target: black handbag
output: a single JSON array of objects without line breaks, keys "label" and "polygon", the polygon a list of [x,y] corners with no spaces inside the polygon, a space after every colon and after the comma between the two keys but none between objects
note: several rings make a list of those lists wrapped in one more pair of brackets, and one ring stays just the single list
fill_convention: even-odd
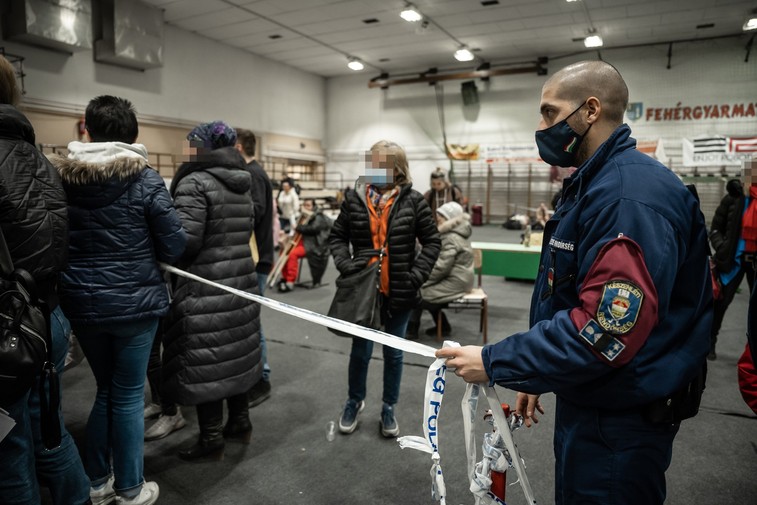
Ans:
[{"label": "black handbag", "polygon": [[[383,255],[376,251],[379,257],[378,261],[372,263],[362,270],[349,276],[340,275],[336,281],[336,291],[327,315],[331,317],[360,325],[372,329],[380,329],[380,302],[379,289],[381,270],[381,264]],[[329,327],[328,330],[340,336],[352,337],[352,335]]]},{"label": "black handbag", "polygon": [[[50,312],[46,303],[39,298],[34,278],[26,270],[14,268],[3,233],[0,231],[0,406],[6,407],[16,402],[32,388],[37,380],[40,394],[41,433],[43,442],[48,449],[56,447],[60,444],[60,426],[58,414],[59,400],[59,389],[57,373],[53,364],[50,317]],[[45,389],[45,384],[49,385],[49,398]]]}]

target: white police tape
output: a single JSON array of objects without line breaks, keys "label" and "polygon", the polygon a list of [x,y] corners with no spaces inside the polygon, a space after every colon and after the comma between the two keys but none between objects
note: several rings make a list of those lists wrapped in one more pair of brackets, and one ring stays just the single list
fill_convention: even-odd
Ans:
[{"label": "white police tape", "polygon": [[[446,384],[445,376],[446,372],[446,359],[438,358],[429,368],[427,375],[424,397],[424,411],[422,428],[424,433],[424,437],[414,436],[405,436],[397,438],[401,449],[408,448],[422,451],[431,454],[432,464],[431,470],[432,486],[432,498],[442,505],[446,504],[446,492],[441,465],[441,459],[438,449],[438,419]],[[442,347],[460,347],[458,343],[450,341],[445,341]]]},{"label": "white police tape", "polygon": [[[205,284],[255,302],[280,312],[324,326],[342,331],[352,335],[418,355],[435,358],[435,348],[331,317],[217,283],[160,262],[161,268],[168,272]],[[423,426],[424,437],[408,436],[398,438],[401,447],[424,451],[432,455],[432,497],[442,505],[446,504],[446,493],[438,448],[438,417],[446,384],[446,359],[436,359],[428,370],[425,394]],[[512,457],[512,465],[516,471],[520,483],[529,505],[536,504],[525,472],[525,468],[513,440],[509,425],[502,411],[497,394],[493,387],[469,384],[462,403],[469,476],[472,482],[475,476],[472,470],[475,466],[475,451],[472,426],[473,419],[478,401],[479,390],[483,393],[492,408],[495,425],[507,427],[499,430],[507,450]],[[460,347],[457,342],[445,341],[444,346]]]},{"label": "white police tape", "polygon": [[[528,504],[535,505],[536,501],[525,470],[525,465],[513,440],[512,431],[516,428],[509,423],[504,413],[498,396],[494,387],[475,384],[468,384],[461,403],[463,415],[469,479],[471,483],[470,489],[476,498],[475,505],[483,505],[503,503],[489,492],[492,483],[490,475],[491,470],[504,471],[508,466],[514,468],[520,485]],[[481,394],[487,399],[493,418],[496,434],[490,433],[485,435],[485,441],[482,449],[484,453],[482,461],[476,464],[476,452],[473,428],[478,401]]]},{"label": "white police tape", "polygon": [[161,268],[168,272],[209,285],[255,302],[283,313],[287,314],[324,326],[335,329],[363,338],[404,351],[428,357],[435,358],[435,348],[420,343],[411,341],[376,330],[371,329],[352,323],[337,319],[305,309],[293,306],[279,301],[226,286],[203,278],[166,264],[160,263]]}]

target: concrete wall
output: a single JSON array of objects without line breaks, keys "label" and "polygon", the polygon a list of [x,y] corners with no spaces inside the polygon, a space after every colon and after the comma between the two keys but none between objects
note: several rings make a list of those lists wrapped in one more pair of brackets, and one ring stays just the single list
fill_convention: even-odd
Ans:
[{"label": "concrete wall", "polygon": [[[143,72],[94,62],[91,50],[71,55],[2,40],[6,52],[24,57],[26,105],[64,113],[81,113],[89,100],[98,94],[113,94],[130,99],[135,105],[142,121],[173,126],[192,125],[204,121],[222,119],[234,125],[247,127],[258,133],[267,132],[322,140],[325,130],[325,79],[166,25],[164,45],[164,67]],[[51,143],[48,139],[38,138],[39,142]]]}]

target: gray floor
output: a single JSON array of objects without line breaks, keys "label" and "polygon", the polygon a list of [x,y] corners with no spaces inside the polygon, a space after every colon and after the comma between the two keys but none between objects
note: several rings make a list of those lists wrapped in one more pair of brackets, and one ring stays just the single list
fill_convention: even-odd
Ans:
[{"label": "gray floor", "polygon": [[[380,346],[376,346],[370,370],[367,404],[356,432],[327,442],[325,431],[327,422],[337,420],[346,397],[347,363],[351,341],[335,336],[322,328],[264,308],[263,323],[269,346],[273,391],[271,399],[250,411],[255,430],[250,446],[229,443],[223,462],[186,463],[176,456],[177,449],[197,435],[196,418],[192,408],[183,409],[189,426],[163,440],[145,443],[145,478],[160,483],[160,504],[371,504],[430,504],[430,458],[424,453],[400,449],[395,441],[382,439],[378,427],[381,399],[382,364]],[[673,459],[668,475],[668,504],[687,505],[691,503],[757,505],[757,419],[743,402],[737,389],[736,362],[744,346],[747,295],[745,287],[737,296],[726,317],[721,334],[717,361],[711,363],[707,387],[699,416],[684,423],[676,440]],[[449,504],[474,503],[467,484],[460,400],[464,389],[463,382],[450,373],[440,419],[440,448]],[[541,397],[548,412],[536,428],[517,430],[515,437],[528,466],[528,475],[538,503],[552,503],[554,479],[552,445],[554,395]],[[484,277],[484,287],[490,297],[490,341],[495,341],[526,328],[532,283],[507,281],[496,277]],[[403,434],[422,434],[421,421],[424,381],[430,359],[406,354],[401,399],[396,411]],[[81,445],[84,427],[94,393],[94,381],[86,361],[65,375],[64,407],[67,423]],[[324,280],[331,284],[314,290],[300,289],[284,295],[272,291],[269,296],[325,314],[334,291],[335,270],[331,266]],[[480,344],[476,311],[450,314],[454,339],[463,344]],[[519,234],[494,226],[474,228],[474,240],[516,242]],[[508,489],[508,505],[526,503],[517,483]],[[513,393],[499,389],[502,401],[513,401]],[[488,427],[479,421],[477,428],[479,438]],[[436,346],[435,340],[421,336],[421,342]],[[428,314],[424,316],[423,329],[431,324]]]}]

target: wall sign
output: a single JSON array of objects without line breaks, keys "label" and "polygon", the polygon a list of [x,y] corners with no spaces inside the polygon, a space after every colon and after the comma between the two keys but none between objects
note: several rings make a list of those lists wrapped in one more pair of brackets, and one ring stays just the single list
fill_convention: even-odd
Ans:
[{"label": "wall sign", "polygon": [[720,104],[695,104],[691,105],[678,102],[672,107],[649,107],[644,109],[643,102],[633,102],[628,105],[626,115],[630,121],[637,121],[642,119],[647,122],[697,121],[705,120],[753,118],[757,117],[757,102],[743,102]]}]

